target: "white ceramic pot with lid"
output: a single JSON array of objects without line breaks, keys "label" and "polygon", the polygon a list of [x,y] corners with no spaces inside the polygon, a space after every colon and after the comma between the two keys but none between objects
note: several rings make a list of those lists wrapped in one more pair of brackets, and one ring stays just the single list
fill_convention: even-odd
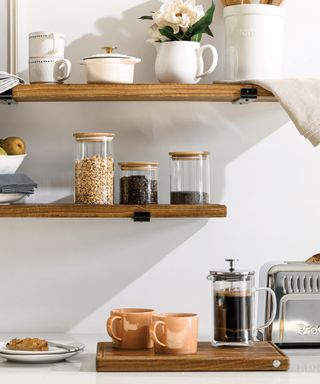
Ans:
[{"label": "white ceramic pot with lid", "polygon": [[141,59],[126,55],[112,52],[117,48],[115,47],[104,47],[107,53],[94,55],[83,58],[82,64],[85,66],[86,70],[87,83],[122,83],[126,84],[133,83],[134,75],[134,70],[135,64],[140,63]]}]

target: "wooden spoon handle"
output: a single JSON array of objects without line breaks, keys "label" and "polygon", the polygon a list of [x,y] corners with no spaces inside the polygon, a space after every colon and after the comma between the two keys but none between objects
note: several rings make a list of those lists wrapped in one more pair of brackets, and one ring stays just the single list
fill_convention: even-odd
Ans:
[{"label": "wooden spoon handle", "polygon": [[269,4],[277,6],[281,6],[284,2],[284,0],[270,0],[269,3]]}]

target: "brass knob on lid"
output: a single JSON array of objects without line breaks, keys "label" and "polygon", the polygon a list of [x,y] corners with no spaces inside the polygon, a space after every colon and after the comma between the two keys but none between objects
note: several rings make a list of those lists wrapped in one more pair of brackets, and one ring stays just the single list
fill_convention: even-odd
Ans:
[{"label": "brass knob on lid", "polygon": [[116,51],[117,47],[115,46],[105,46],[107,47],[103,47],[101,48],[105,50],[107,54],[112,54],[115,49]]}]

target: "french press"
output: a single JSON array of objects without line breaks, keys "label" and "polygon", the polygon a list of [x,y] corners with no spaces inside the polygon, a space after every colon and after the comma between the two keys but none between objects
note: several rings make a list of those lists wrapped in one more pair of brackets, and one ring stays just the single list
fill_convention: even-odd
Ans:
[{"label": "french press", "polygon": [[[207,279],[212,281],[213,320],[213,333],[212,346],[250,346],[256,339],[257,331],[268,327],[274,320],[276,313],[276,297],[274,291],[268,287],[260,288],[255,288],[255,271],[245,271],[235,270],[234,265],[237,259],[225,259],[230,265],[228,271],[211,271]],[[256,326],[255,313],[255,293],[259,291],[268,291],[272,298],[273,304],[270,319],[262,326]]]}]

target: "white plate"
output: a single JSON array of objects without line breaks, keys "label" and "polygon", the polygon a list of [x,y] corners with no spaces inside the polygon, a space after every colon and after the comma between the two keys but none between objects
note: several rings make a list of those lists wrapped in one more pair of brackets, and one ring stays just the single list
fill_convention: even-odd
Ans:
[{"label": "white plate", "polygon": [[[15,350],[11,350],[7,348],[6,347],[7,342],[0,342],[0,354],[11,355],[25,355],[23,356],[29,355],[27,356],[32,355],[32,356],[37,355],[52,355],[69,353],[68,351],[62,348],[53,347],[49,346],[48,351],[33,351]],[[82,344],[72,344],[80,348],[83,350],[85,346]],[[64,344],[68,345],[70,344],[66,343]]]},{"label": "white plate", "polygon": [[70,352],[55,354],[47,354],[43,353],[42,355],[14,355],[10,354],[0,353],[0,357],[1,357],[8,360],[9,361],[20,363],[53,363],[57,362],[62,361],[73,356],[74,356],[80,352],[78,351],[76,352]]},{"label": "white plate", "polygon": [[7,204],[16,202],[20,200],[24,197],[26,196],[26,194],[20,193],[10,193],[6,194],[4,193],[0,193],[0,204]]}]

